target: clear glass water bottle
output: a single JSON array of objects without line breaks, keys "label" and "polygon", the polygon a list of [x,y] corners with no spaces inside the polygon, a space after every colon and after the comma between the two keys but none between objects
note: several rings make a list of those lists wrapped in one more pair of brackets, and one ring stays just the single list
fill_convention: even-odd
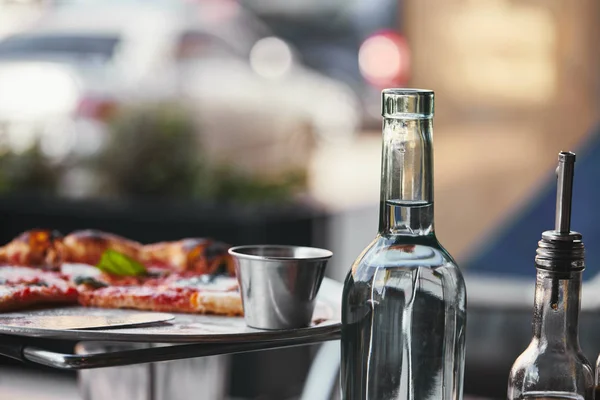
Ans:
[{"label": "clear glass water bottle", "polygon": [[379,233],[354,263],[345,281],[343,297],[342,327],[341,391],[343,400],[376,400],[431,399],[440,400],[461,399],[465,350],[466,294],[463,277],[455,262],[435,237],[433,218],[433,151],[432,146],[434,94],[431,90],[389,89],[382,92],[383,138],[381,194]]},{"label": "clear glass water bottle", "polygon": [[582,279],[582,272],[584,268],[584,248],[581,234],[570,230],[571,202],[575,154],[562,151],[559,155],[557,204],[555,230],[543,232],[536,254],[535,262],[537,270],[533,320],[533,337],[529,347],[516,359],[509,376],[507,399],[511,400],[524,399],[552,399],[589,400],[593,399],[594,379],[592,367],[582,352],[579,344],[578,325]]}]

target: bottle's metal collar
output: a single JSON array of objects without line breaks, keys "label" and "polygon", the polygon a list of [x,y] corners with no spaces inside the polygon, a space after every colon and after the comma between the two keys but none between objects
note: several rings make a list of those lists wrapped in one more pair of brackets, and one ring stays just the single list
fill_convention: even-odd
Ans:
[{"label": "bottle's metal collar", "polygon": [[580,271],[584,269],[584,263],[585,251],[581,233],[576,232],[562,233],[554,231],[547,231],[542,233],[542,238],[538,243],[535,260],[537,268],[558,272]]}]

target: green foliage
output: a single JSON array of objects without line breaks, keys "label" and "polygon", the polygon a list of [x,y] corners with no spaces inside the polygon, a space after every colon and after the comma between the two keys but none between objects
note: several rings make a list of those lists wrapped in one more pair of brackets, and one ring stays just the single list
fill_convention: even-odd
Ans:
[{"label": "green foliage", "polygon": [[110,137],[107,145],[96,160],[96,169],[107,178],[107,190],[121,196],[142,197],[187,197],[193,195],[195,185],[201,175],[202,168],[200,150],[194,125],[182,109],[169,105],[154,106],[125,109],[110,124]]},{"label": "green foliage", "polygon": [[276,177],[266,177],[237,169],[229,165],[212,165],[206,161],[200,142],[201,133],[188,113],[184,108],[171,104],[157,104],[122,108],[110,122],[106,141],[99,153],[87,160],[62,160],[62,164],[49,160],[36,144],[24,153],[18,154],[8,151],[0,152],[0,192],[21,192],[57,194],[64,171],[74,166],[84,167],[104,182],[98,193],[88,194],[95,197],[197,199],[204,201],[225,201],[251,203],[262,202],[283,202],[291,200],[295,194],[306,187],[306,174],[305,170],[287,171]]},{"label": "green foliage", "polygon": [[214,169],[212,179],[213,183],[213,187],[201,194],[219,201],[262,202],[260,201],[283,202],[290,199],[291,194],[295,193],[303,189],[306,185],[306,173],[303,171],[295,171],[287,172],[277,179],[270,179],[254,176],[248,173],[244,173],[227,166],[224,166]]},{"label": "green foliage", "polygon": [[39,143],[35,143],[32,147],[20,155],[10,151],[0,152],[0,192],[20,192],[41,193],[50,194],[55,192],[59,181],[62,170],[60,166],[53,163],[45,156],[40,149]]},{"label": "green foliage", "polygon": [[190,117],[184,109],[173,105],[155,105],[124,110],[112,123],[109,143],[98,159],[96,167],[107,179],[106,190],[120,196],[131,197],[162,197],[195,198],[214,201],[253,202],[282,202],[290,200],[293,195],[306,186],[306,173],[302,171],[287,172],[276,178],[269,178],[258,176],[246,171],[237,170],[230,166],[212,165],[205,161],[199,138],[200,133]]}]

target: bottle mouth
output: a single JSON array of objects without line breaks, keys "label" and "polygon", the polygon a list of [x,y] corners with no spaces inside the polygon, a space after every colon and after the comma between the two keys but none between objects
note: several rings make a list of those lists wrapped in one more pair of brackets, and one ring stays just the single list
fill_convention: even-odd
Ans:
[{"label": "bottle mouth", "polygon": [[434,93],[432,90],[422,89],[398,88],[390,88],[382,90],[382,115],[384,118],[399,119],[429,119],[433,117],[434,113]]}]

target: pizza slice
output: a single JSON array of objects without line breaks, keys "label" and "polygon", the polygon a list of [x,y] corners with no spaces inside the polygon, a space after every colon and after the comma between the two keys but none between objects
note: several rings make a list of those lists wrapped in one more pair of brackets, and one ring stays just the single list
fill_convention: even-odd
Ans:
[{"label": "pizza slice", "polygon": [[[87,307],[121,308],[167,312],[192,313],[226,315],[243,315],[243,309],[236,278],[220,274],[200,274],[189,272],[176,273],[150,269],[144,272],[139,270],[140,266],[134,266],[135,261],[125,256],[112,254],[109,258],[103,258],[108,265],[99,264],[99,268],[80,264],[66,264],[62,266],[62,271],[77,288],[79,292],[79,303]],[[128,271],[138,272],[136,275],[127,275]],[[112,271],[112,274],[103,271]]]},{"label": "pizza slice", "polygon": [[231,275],[235,274],[233,259],[228,253],[229,246],[224,243],[204,238],[190,238],[177,241],[155,243],[144,246],[141,253],[141,260],[143,264],[149,267],[159,267],[176,272],[188,272],[196,274],[206,274],[227,273]]},{"label": "pizza slice", "polygon": [[75,287],[64,279],[59,273],[43,271],[25,267],[4,267],[0,269],[0,311],[4,312],[18,310],[40,305],[69,304],[76,304],[78,300],[78,292]]},{"label": "pizza slice", "polygon": [[74,231],[62,239],[62,263],[79,263],[93,265],[99,264],[108,252],[113,252],[131,259],[147,268],[176,272],[187,272],[197,274],[212,274],[221,272],[234,274],[234,266],[232,258],[228,253],[229,246],[221,242],[206,238],[189,238],[176,241],[161,242],[145,245],[110,233],[94,230]]},{"label": "pizza slice", "polygon": [[192,238],[144,245],[140,243],[114,234],[96,230],[85,230],[75,231],[64,237],[56,231],[35,229],[23,233],[5,246],[0,247],[0,265],[15,265],[57,269],[64,263],[97,265],[107,251],[114,251],[140,263],[147,267],[176,272],[188,272],[198,274],[212,274],[221,272],[235,275],[233,259],[227,252],[229,245],[207,238]]},{"label": "pizza slice", "polygon": [[45,229],[36,229],[24,232],[4,246],[0,247],[0,264],[11,265],[39,267],[45,267],[49,269],[53,269],[58,267],[62,261],[63,247],[62,240],[62,236],[59,232]]},{"label": "pizza slice", "polygon": [[63,247],[61,262],[66,263],[77,263],[95,265],[100,261],[103,255],[108,249],[117,252],[137,261],[141,261],[143,244],[114,234],[96,230],[85,230],[75,231],[64,237],[62,241]]},{"label": "pizza slice", "polygon": [[208,314],[225,315],[232,316],[243,315],[243,310],[241,296],[237,288],[237,283],[225,278],[220,282],[208,282],[197,284],[191,282],[186,278],[180,280],[170,277],[161,282],[154,280],[141,285],[113,286],[106,286],[97,288],[83,283],[79,288],[79,303],[85,306],[107,308],[121,308],[167,312]]},{"label": "pizza slice", "polygon": [[0,250],[0,311],[29,308],[36,305],[64,303],[71,304],[78,303],[84,306],[223,315],[243,315],[241,298],[233,271],[232,257],[227,253],[228,246],[210,239],[185,239],[173,242],[163,242],[145,246],[138,243],[113,234],[92,230],[76,231],[64,237],[56,232],[45,230],[33,230],[24,233]]}]

